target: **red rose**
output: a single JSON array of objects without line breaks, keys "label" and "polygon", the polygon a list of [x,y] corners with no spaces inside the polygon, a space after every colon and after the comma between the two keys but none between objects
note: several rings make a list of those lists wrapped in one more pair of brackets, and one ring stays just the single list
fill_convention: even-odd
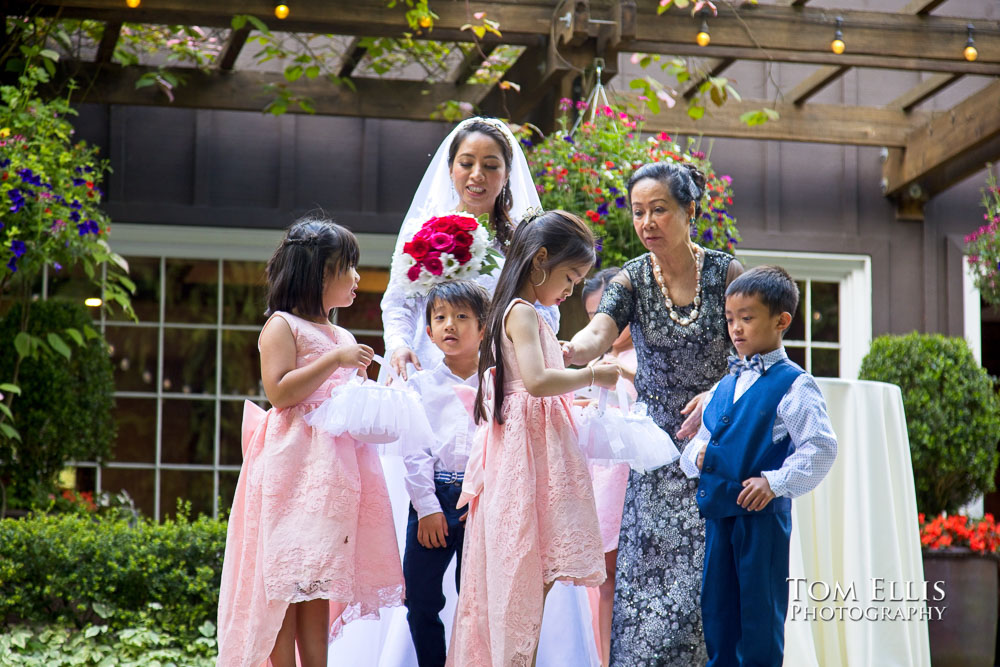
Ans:
[{"label": "red rose", "polygon": [[415,259],[418,263],[423,259],[424,259],[430,249],[428,242],[425,239],[415,236],[413,240],[404,244],[403,249],[404,253],[408,254]]},{"label": "red rose", "polygon": [[474,231],[479,225],[477,221],[473,218],[465,216],[456,216],[458,219],[456,224],[460,231],[469,232]]},{"label": "red rose", "polygon": [[473,236],[467,232],[461,231],[454,235],[454,244],[456,248],[468,249],[473,243]]},{"label": "red rose", "polygon": [[439,218],[432,226],[433,231],[448,234],[452,234],[458,231],[456,223],[452,220],[448,218]]},{"label": "red rose", "polygon": [[[443,265],[439,257],[435,256],[429,256],[424,262],[424,267],[432,274],[438,276],[442,274],[443,270]],[[430,253],[435,255],[435,253]]]},{"label": "red rose", "polygon": [[467,263],[471,258],[471,254],[467,248],[461,247],[455,249],[452,254],[455,259],[459,264],[463,265]]},{"label": "red rose", "polygon": [[446,233],[440,232],[435,232],[430,239],[430,246],[435,250],[442,252],[449,252],[455,247],[455,242],[452,236]]},{"label": "red rose", "polygon": [[412,281],[415,281],[419,278],[421,270],[421,264],[417,263],[410,267],[407,273],[408,278]]},{"label": "red rose", "polygon": [[433,232],[427,227],[423,227],[414,235],[413,239],[420,239],[427,240]]}]

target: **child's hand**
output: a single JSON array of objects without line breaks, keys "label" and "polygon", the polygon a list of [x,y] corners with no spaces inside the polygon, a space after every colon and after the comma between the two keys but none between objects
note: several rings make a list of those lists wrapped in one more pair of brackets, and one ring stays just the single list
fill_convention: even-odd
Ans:
[{"label": "child's hand", "polygon": [[426,548],[442,548],[446,546],[446,538],[448,534],[447,523],[442,512],[437,512],[421,518],[418,522],[417,539],[420,545]]},{"label": "child's hand", "polygon": [[338,348],[335,352],[336,360],[341,368],[347,368],[364,369],[368,367],[372,361],[374,355],[374,351],[371,347],[361,344],[355,344]]},{"label": "child's hand", "polygon": [[614,389],[619,378],[620,373],[620,369],[617,363],[598,362],[592,366],[594,383],[602,387],[609,389]]},{"label": "child's hand", "polygon": [[743,489],[738,496],[737,501],[740,506],[750,511],[758,511],[764,508],[775,497],[766,478],[762,477],[754,477],[743,481]]},{"label": "child's hand", "polygon": [[703,464],[706,451],[708,445],[704,445],[701,449],[698,454],[696,461],[696,464],[699,471],[703,470]]},{"label": "child's hand", "polygon": [[560,344],[564,360],[564,364],[568,366],[572,364],[573,357],[575,352],[574,351],[572,343],[567,341],[560,341]]},{"label": "child's hand", "polygon": [[390,360],[390,364],[396,371],[403,380],[407,380],[407,364],[413,364],[417,371],[421,370],[421,366],[416,354],[408,348],[404,347],[400,347],[393,351],[393,354]]}]

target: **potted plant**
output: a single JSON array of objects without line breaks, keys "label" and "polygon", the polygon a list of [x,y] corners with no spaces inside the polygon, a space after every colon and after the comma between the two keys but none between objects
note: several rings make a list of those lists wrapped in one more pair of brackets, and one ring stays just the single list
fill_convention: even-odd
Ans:
[{"label": "potted plant", "polygon": [[966,236],[968,260],[973,274],[973,280],[983,300],[992,305],[1000,305],[1000,188],[995,177],[990,169],[993,165],[988,165],[987,187],[983,189],[982,205],[986,210],[983,216],[985,223],[975,231]]},{"label": "potted plant", "polygon": [[[957,513],[960,507],[991,489],[998,460],[997,444],[1000,439],[1000,402],[995,391],[995,380],[978,365],[964,339],[915,333],[903,336],[883,336],[876,338],[862,363],[860,378],[897,384],[901,389],[910,443],[917,507],[920,514],[925,580],[943,582],[946,609],[940,619],[929,622],[931,657],[935,667],[954,665],[963,667],[992,666],[997,625],[997,528],[991,516],[977,522]],[[925,516],[937,517],[928,522]]]},{"label": "potted plant", "polygon": [[644,163],[664,161],[695,164],[706,177],[706,190],[701,205],[702,213],[691,228],[691,235],[700,245],[732,253],[740,239],[735,218],[728,212],[732,204],[732,178],[716,173],[706,152],[701,152],[693,139],[684,149],[665,133],[644,137],[641,132],[642,117],[608,105],[591,106],[586,102],[576,102],[576,109],[590,118],[573,127],[568,114],[575,104],[565,98],[560,101],[561,116],[558,129],[535,143],[528,135],[521,140],[528,148],[527,157],[544,209],[560,208],[582,213],[598,240],[598,269],[602,264],[617,265],[646,252],[634,231],[631,213],[627,200],[627,182],[633,171]]}]

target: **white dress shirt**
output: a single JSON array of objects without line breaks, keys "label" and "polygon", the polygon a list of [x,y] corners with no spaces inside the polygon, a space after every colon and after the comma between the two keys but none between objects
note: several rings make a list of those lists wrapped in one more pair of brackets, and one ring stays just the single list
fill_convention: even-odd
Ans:
[{"label": "white dress shirt", "polygon": [[466,385],[476,389],[478,375],[463,379],[455,375],[442,360],[435,367],[414,373],[407,384],[419,393],[435,435],[435,441],[421,448],[419,453],[404,457],[404,464],[407,472],[405,482],[408,494],[419,518],[442,511],[435,493],[434,472],[464,472],[469,455],[469,451],[476,429],[476,424],[454,391],[454,385]]},{"label": "white dress shirt", "polygon": [[[833,465],[837,451],[837,440],[828,416],[824,399],[814,378],[809,373],[801,373],[778,403],[771,441],[776,442],[789,435],[794,449],[778,470],[763,471],[762,476],[766,478],[775,496],[794,498],[807,493],[817,486]],[[698,454],[711,441],[711,435],[703,422],[698,432],[687,445],[680,460],[681,469],[691,478],[701,476],[696,463]],[[762,376],[754,370],[744,370],[738,375],[733,399],[734,403]],[[785,349],[781,347],[762,356],[765,371],[774,364],[788,358]],[[706,408],[719,384],[715,383],[704,403]]]}]

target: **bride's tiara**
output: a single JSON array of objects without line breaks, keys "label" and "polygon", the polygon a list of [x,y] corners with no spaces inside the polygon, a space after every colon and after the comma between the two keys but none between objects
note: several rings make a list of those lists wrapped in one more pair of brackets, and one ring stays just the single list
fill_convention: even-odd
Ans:
[{"label": "bride's tiara", "polygon": [[485,117],[471,117],[460,122],[457,129],[461,129],[466,126],[473,123],[482,123],[493,127],[500,131],[512,149],[514,145],[512,141],[513,136],[510,130],[506,124],[498,119]]}]

